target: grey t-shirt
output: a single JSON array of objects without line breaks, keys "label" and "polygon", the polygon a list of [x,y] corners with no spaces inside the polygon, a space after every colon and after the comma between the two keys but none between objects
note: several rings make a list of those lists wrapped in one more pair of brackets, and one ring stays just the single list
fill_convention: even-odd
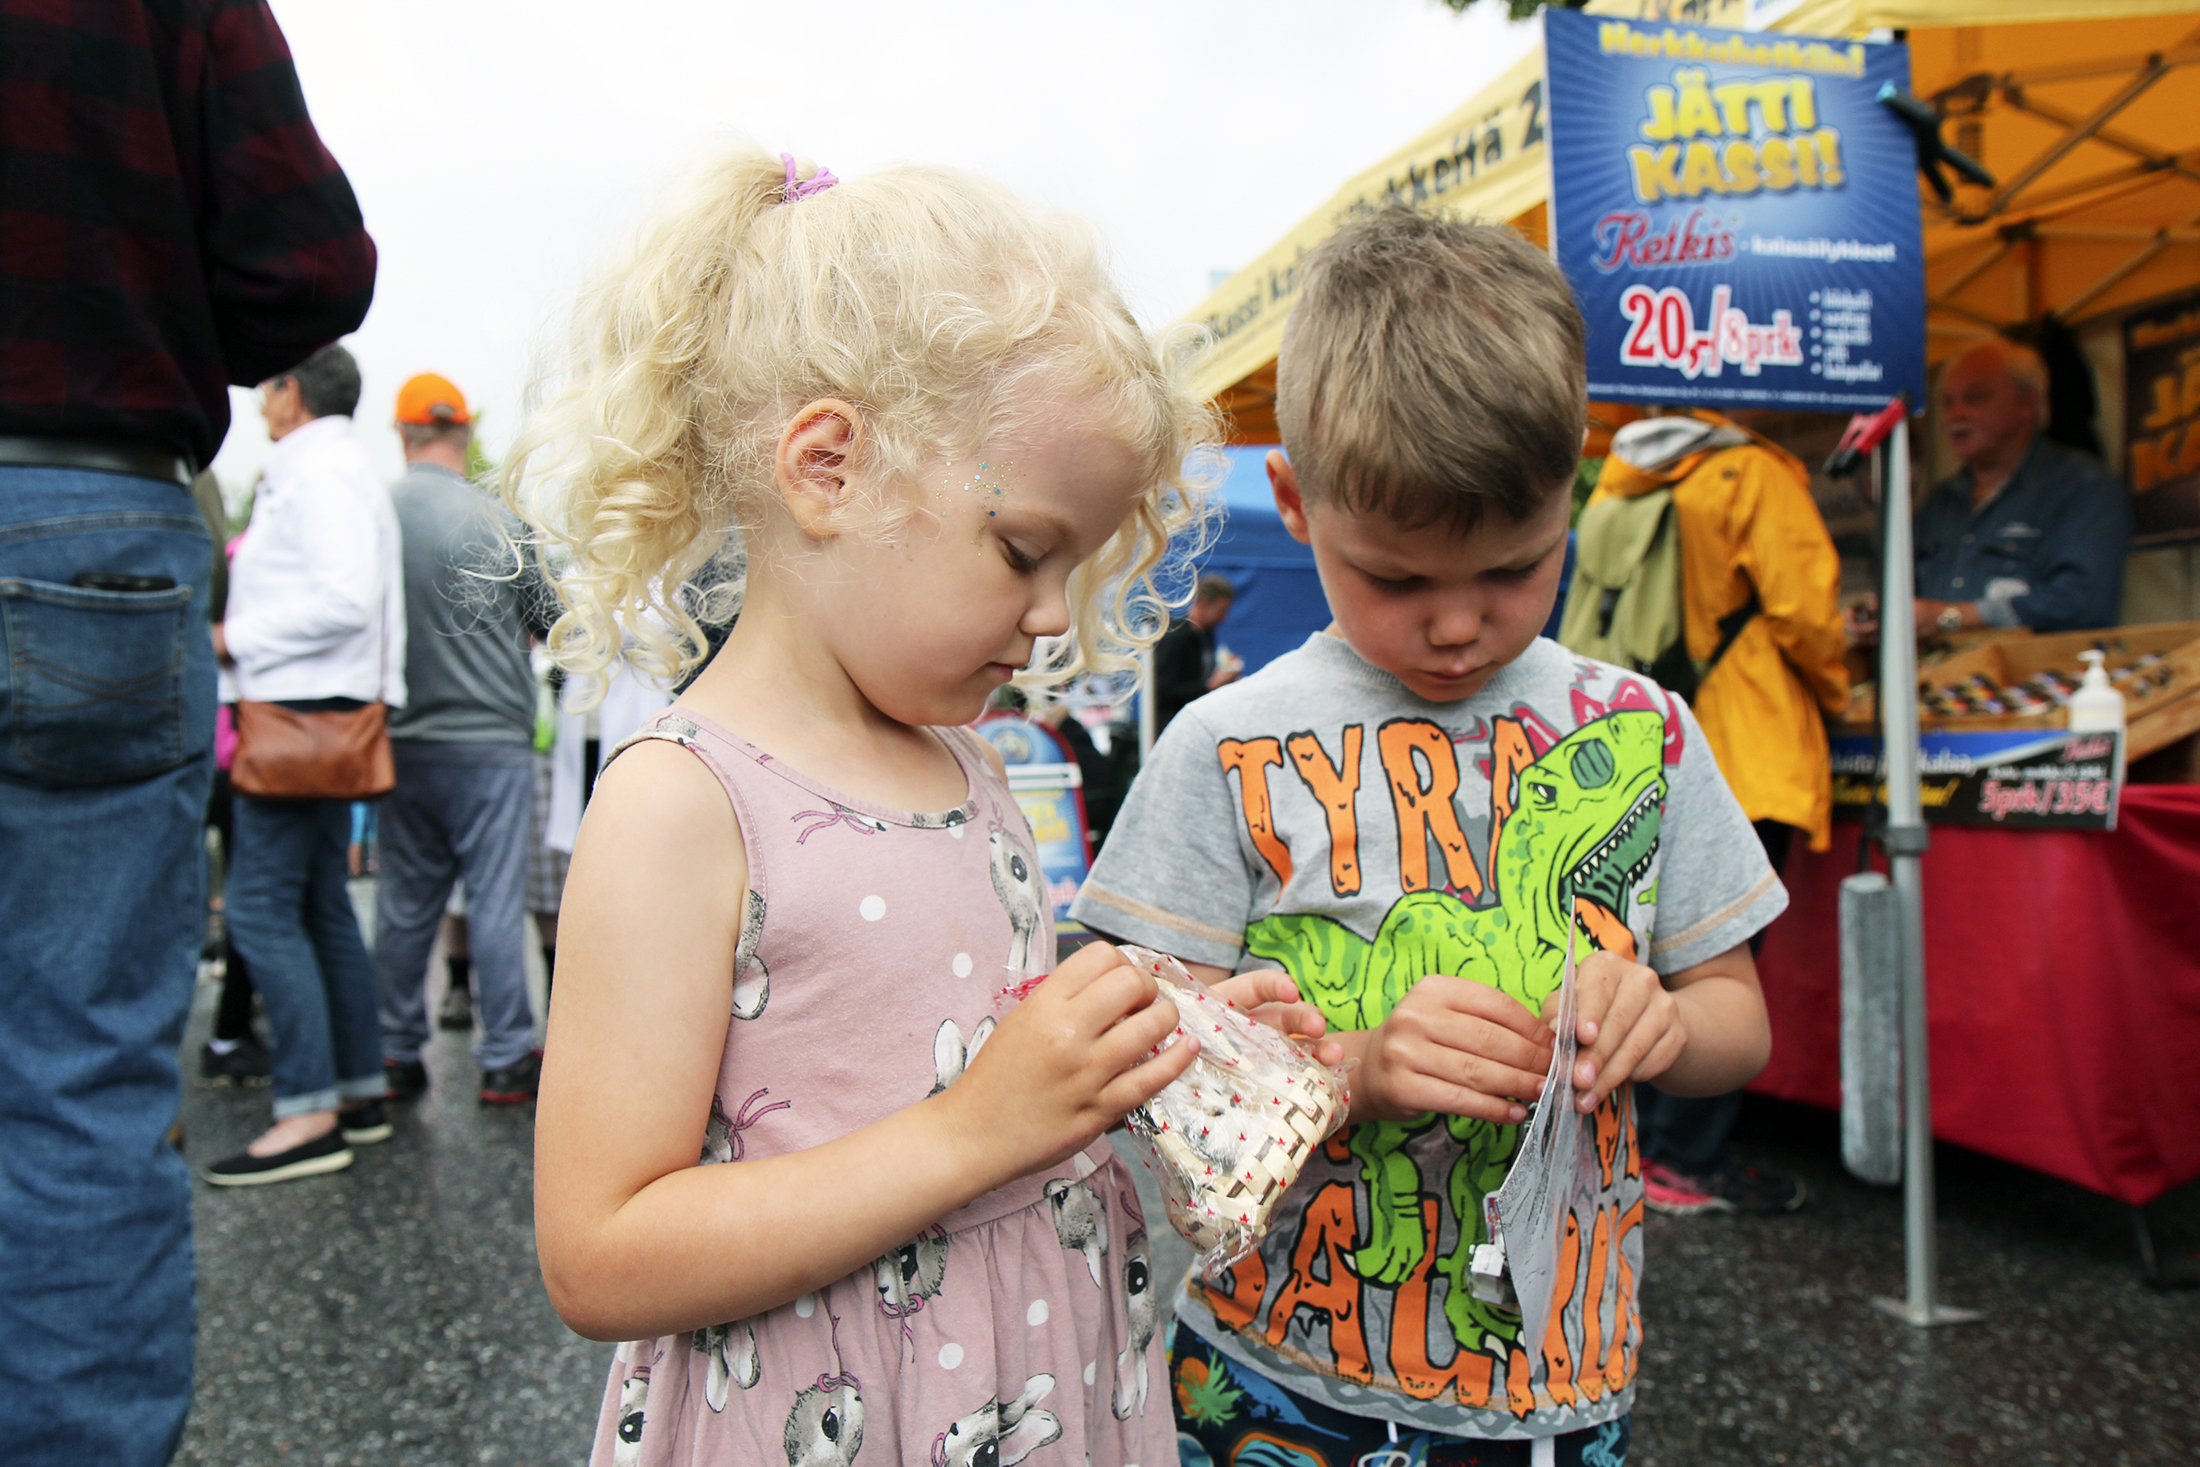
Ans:
[{"label": "grey t-shirt", "polygon": [[512,574],[517,563],[507,531],[517,532],[516,521],[481,488],[441,466],[416,464],[390,490],[401,532],[407,623],[407,705],[391,714],[389,732],[393,739],[431,743],[532,745],[536,712],[535,682],[528,653],[530,627],[539,615],[536,577]]},{"label": "grey t-shirt", "polygon": [[[1560,981],[1570,913],[1583,941],[1676,973],[1741,943],[1785,908],[1786,896],[1687,707],[1651,682],[1539,640],[1469,700],[1425,702],[1333,636],[1317,635],[1261,672],[1188,705],[1157,744],[1073,909],[1075,918],[1111,936],[1239,971],[1281,965],[1340,1031],[1374,1028],[1420,976],[1439,972],[1484,981],[1537,1010]],[[1467,1257],[1486,1236],[1481,1199],[1504,1178],[1521,1128],[1440,1116],[1355,1125],[1331,1140],[1284,1198],[1259,1251],[1211,1284],[1190,1280],[1177,1317],[1224,1353],[1300,1393],[1341,1410],[1473,1438],[1541,1437],[1595,1426],[1629,1409],[1639,1341],[1642,1187],[1627,1086],[1584,1127],[1584,1157],[1559,1259],[1563,1304],[1545,1341],[1521,1341],[1519,1317],[1472,1297]]]}]

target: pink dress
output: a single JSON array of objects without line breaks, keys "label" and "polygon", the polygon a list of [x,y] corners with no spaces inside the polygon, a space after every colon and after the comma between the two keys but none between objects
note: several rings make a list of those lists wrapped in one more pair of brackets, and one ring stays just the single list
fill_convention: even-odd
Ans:
[{"label": "pink dress", "polygon": [[[853,1275],[760,1316],[618,1347],[591,1460],[600,1467],[652,1464],[1070,1464],[1174,1464],[1175,1438],[1145,1231],[1132,1180],[1103,1139],[1052,1172],[1034,1173],[983,1196]],[[953,811],[910,815],[836,794],[677,705],[635,736],[680,742],[713,770],[735,806],[744,838],[750,882],[716,1102],[697,1149],[704,1166],[802,1151],[884,1118],[953,1082],[995,1027],[996,995],[1008,981],[1049,970],[1055,957],[1050,903],[1022,812],[968,730],[935,731],[964,769],[970,797]],[[892,1175],[846,1177],[828,1205],[845,1208],[897,1185]],[[773,1239],[727,1238],[728,1250],[772,1247]]]}]

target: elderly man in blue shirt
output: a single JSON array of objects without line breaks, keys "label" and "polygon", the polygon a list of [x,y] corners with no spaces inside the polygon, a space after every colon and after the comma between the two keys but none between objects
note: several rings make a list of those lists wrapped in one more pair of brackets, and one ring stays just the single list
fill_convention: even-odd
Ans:
[{"label": "elderly man in blue shirt", "polygon": [[2047,414],[2047,375],[2041,359],[2028,348],[1997,340],[1973,348],[1948,366],[1939,387],[1943,430],[1964,468],[1935,488],[1916,515],[1916,628],[1920,637],[1980,627],[2026,627],[2044,633],[2114,626],[2120,618],[2123,565],[2134,527],[2126,491],[2096,459],[2041,437]]}]

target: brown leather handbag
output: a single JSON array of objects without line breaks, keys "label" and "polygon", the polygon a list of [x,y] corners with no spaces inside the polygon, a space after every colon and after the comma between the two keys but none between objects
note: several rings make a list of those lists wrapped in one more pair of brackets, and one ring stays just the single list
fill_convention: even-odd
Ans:
[{"label": "brown leather handbag", "polygon": [[[236,745],[230,772],[232,787],[241,794],[264,799],[374,800],[395,787],[394,763],[387,731],[387,706],[380,697],[388,678],[386,635],[379,659],[377,699],[349,711],[301,711],[270,702],[238,701],[235,706]],[[388,609],[386,596],[378,615],[378,626]]]},{"label": "brown leather handbag", "polygon": [[351,711],[301,712],[276,703],[241,701],[236,704],[237,744],[231,768],[232,785],[240,793],[259,798],[374,799],[392,790],[395,782],[394,765],[386,727],[387,705],[376,700]]}]

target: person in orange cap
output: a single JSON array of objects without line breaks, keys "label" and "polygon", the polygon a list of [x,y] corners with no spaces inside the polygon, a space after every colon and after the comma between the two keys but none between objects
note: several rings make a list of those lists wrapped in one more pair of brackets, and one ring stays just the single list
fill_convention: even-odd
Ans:
[{"label": "person in orange cap", "polygon": [[402,534],[406,584],[408,708],[389,727],[398,782],[379,811],[380,871],[375,949],[386,1069],[392,1095],[406,1099],[422,1093],[429,1079],[420,1054],[430,1031],[423,992],[430,949],[456,880],[464,880],[481,1099],[487,1103],[524,1104],[535,1091],[534,1018],[525,980],[525,904],[534,784],[535,681],[529,659],[529,637],[546,630],[535,580],[512,574],[517,521],[465,474],[474,417],[461,390],[440,374],[422,373],[399,390],[395,416],[409,471],[390,490]]},{"label": "person in orange cap", "polygon": [[[398,394],[395,418],[401,430],[405,427],[470,427],[473,418],[463,394],[448,378],[436,373],[420,373],[404,383]],[[463,455],[470,433],[456,438],[459,453]],[[409,465],[415,435],[404,435],[407,442]],[[423,443],[437,442],[434,435],[421,435]],[[441,440],[447,444],[453,440],[446,434]]]}]

